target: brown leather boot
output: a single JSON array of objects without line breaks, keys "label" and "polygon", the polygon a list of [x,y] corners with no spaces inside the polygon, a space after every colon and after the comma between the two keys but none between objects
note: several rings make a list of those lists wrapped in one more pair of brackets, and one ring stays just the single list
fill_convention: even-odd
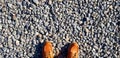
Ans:
[{"label": "brown leather boot", "polygon": [[43,58],[53,58],[53,50],[52,43],[48,41],[47,40],[44,44],[42,52],[43,56]]},{"label": "brown leather boot", "polygon": [[79,50],[79,45],[75,42],[73,43],[71,43],[68,49],[68,51],[67,58],[78,58]]}]

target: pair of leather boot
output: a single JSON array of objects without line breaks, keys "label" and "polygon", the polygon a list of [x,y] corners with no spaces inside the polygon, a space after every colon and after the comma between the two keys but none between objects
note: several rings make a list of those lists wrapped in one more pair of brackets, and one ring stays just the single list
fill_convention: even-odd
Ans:
[{"label": "pair of leather boot", "polygon": [[[44,44],[42,52],[43,56],[43,58],[54,58],[53,51],[52,43],[48,41],[47,40]],[[68,49],[68,51],[67,58],[78,58],[79,48],[78,44],[75,42],[73,43],[71,43]]]}]

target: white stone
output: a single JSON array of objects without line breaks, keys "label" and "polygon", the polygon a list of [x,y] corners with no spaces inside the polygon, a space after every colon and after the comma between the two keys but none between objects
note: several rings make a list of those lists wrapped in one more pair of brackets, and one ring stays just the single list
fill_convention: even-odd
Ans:
[{"label": "white stone", "polygon": [[12,4],[8,3],[8,5],[11,9],[12,8]]},{"label": "white stone", "polygon": [[4,47],[2,46],[4,45],[0,44],[0,48]]},{"label": "white stone", "polygon": [[34,3],[37,4],[40,2],[37,0],[33,0]]},{"label": "white stone", "polygon": [[59,0],[57,1],[62,2],[64,0]]},{"label": "white stone", "polygon": [[49,0],[49,4],[51,5],[52,4],[52,0]]},{"label": "white stone", "polygon": [[66,40],[68,43],[69,41],[69,35],[67,33],[65,41]]},{"label": "white stone", "polygon": [[16,45],[19,45],[19,41],[17,39],[16,41]]},{"label": "white stone", "polygon": [[2,25],[0,23],[0,31],[2,29]]},{"label": "white stone", "polygon": [[1,56],[0,54],[0,58],[3,58],[2,54]]}]

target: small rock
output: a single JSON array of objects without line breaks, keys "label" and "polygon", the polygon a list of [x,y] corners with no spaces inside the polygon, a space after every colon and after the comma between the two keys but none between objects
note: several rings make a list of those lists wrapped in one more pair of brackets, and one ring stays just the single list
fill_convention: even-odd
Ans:
[{"label": "small rock", "polygon": [[62,2],[64,0],[59,0],[57,1]]},{"label": "small rock", "polygon": [[48,26],[50,24],[48,22],[44,22],[45,26]]},{"label": "small rock", "polygon": [[29,33],[27,32],[29,31],[25,31],[25,34]]},{"label": "small rock", "polygon": [[12,8],[12,4],[8,3],[8,7],[11,8]]},{"label": "small rock", "polygon": [[65,41],[66,40],[68,42],[69,42],[69,38],[67,33]]},{"label": "small rock", "polygon": [[35,27],[31,25],[31,30],[35,29],[33,28]]},{"label": "small rock", "polygon": [[16,20],[16,15],[14,14],[12,14],[12,19],[15,20]]},{"label": "small rock", "polygon": [[39,32],[36,32],[36,35],[39,35]]},{"label": "small rock", "polygon": [[0,3],[4,3],[4,0],[0,0]]},{"label": "small rock", "polygon": [[48,4],[49,3],[51,5],[53,1],[51,0],[49,0]]},{"label": "small rock", "polygon": [[109,38],[106,38],[106,41],[109,45],[110,43]]},{"label": "small rock", "polygon": [[19,41],[17,39],[16,41],[16,45],[19,45]]},{"label": "small rock", "polygon": [[108,7],[111,9],[113,9],[113,6],[111,5]]},{"label": "small rock", "polygon": [[0,23],[0,31],[2,29],[2,25]]},{"label": "small rock", "polygon": [[8,23],[11,23],[11,20],[8,20]]},{"label": "small rock", "polygon": [[22,5],[22,1],[18,1],[17,3],[18,5]]},{"label": "small rock", "polygon": [[56,56],[59,56],[60,54],[60,52],[58,48],[56,48]]},{"label": "small rock", "polygon": [[2,12],[6,12],[6,7],[4,5],[2,8]]},{"label": "small rock", "polygon": [[0,44],[0,48],[4,47],[2,46],[4,45]]},{"label": "small rock", "polygon": [[37,37],[42,38],[42,34],[41,34],[37,32],[36,31],[36,36],[39,36]]},{"label": "small rock", "polygon": [[37,6],[39,2],[38,0],[33,0],[33,1]]},{"label": "small rock", "polygon": [[97,49],[98,49],[98,46],[94,45],[94,48]]},{"label": "small rock", "polygon": [[84,37],[82,36],[82,32],[80,32],[79,35],[80,38]]},{"label": "small rock", "polygon": [[30,4],[29,7],[30,10],[33,10],[34,6],[33,4]]},{"label": "small rock", "polygon": [[81,24],[84,22],[80,21],[78,22]]},{"label": "small rock", "polygon": [[88,28],[85,28],[86,32],[89,33],[90,32]]},{"label": "small rock", "polygon": [[1,56],[0,54],[0,58],[3,58],[2,54]]},{"label": "small rock", "polygon": [[32,53],[28,53],[28,56],[31,57],[32,57]]},{"label": "small rock", "polygon": [[41,39],[40,42],[41,43],[43,43],[45,41]]},{"label": "small rock", "polygon": [[12,45],[12,40],[10,35],[8,38],[8,45],[11,49]]}]

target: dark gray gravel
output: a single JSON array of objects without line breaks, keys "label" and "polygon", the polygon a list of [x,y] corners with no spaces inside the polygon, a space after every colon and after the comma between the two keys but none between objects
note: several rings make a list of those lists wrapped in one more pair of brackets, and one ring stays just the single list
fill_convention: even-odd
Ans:
[{"label": "dark gray gravel", "polygon": [[61,53],[61,54],[59,58],[62,58],[66,56],[66,54],[69,43],[76,41],[79,45],[80,49],[80,55],[79,53],[80,58],[119,58],[120,56],[120,1],[118,0],[110,0],[106,1],[100,0],[90,0],[92,1],[86,0],[38,0],[0,0],[0,58],[41,58],[42,56],[41,51],[43,44],[44,41],[47,40],[53,42],[53,46],[55,47],[55,53],[56,55],[60,49]]}]

